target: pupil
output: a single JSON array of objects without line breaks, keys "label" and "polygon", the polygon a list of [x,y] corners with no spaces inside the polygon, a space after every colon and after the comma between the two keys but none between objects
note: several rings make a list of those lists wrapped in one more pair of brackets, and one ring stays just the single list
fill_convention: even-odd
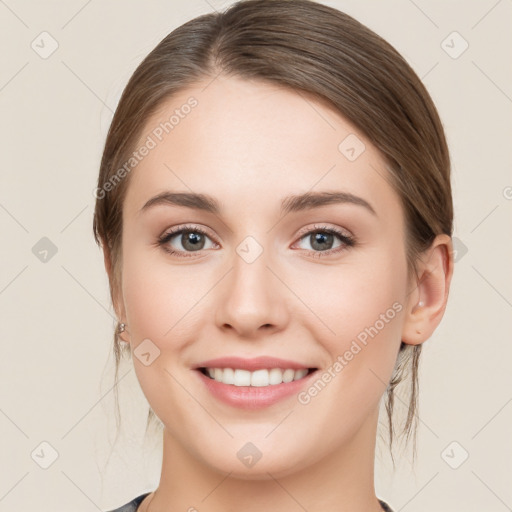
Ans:
[{"label": "pupil", "polygon": [[202,249],[204,245],[204,239],[200,233],[188,232],[190,233],[183,234],[182,243],[185,248],[195,250]]},{"label": "pupil", "polygon": [[[322,233],[315,233],[317,234],[311,236],[315,237],[311,247],[321,250],[325,250],[329,248],[332,244],[334,235],[330,234]],[[329,247],[326,247],[326,242]],[[314,246],[316,245],[317,247]]]}]

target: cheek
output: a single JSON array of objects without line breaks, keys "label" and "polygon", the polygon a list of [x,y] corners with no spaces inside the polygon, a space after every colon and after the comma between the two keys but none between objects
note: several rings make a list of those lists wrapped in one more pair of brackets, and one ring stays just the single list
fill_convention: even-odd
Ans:
[{"label": "cheek", "polygon": [[351,393],[342,395],[347,402],[346,406],[357,405],[358,401],[375,403],[381,396],[392,373],[400,345],[405,306],[407,276],[405,255],[393,249],[391,245],[385,250],[381,247],[366,252],[364,258],[354,259],[354,264],[341,265],[337,268],[330,268],[328,274],[315,276],[315,289],[308,290],[309,303],[322,321],[316,329],[317,334],[324,332],[320,339],[327,350],[331,361],[331,373],[336,376],[332,389],[350,389]]},{"label": "cheek", "polygon": [[[132,248],[129,254],[123,260],[123,296],[130,333],[130,339],[134,368],[142,390],[156,415],[173,431],[186,419],[186,408],[193,406],[188,395],[181,390],[175,379],[181,382],[182,376],[179,368],[180,360],[179,356],[190,337],[190,333],[196,321],[194,307],[201,297],[201,290],[190,281],[190,271],[183,271],[184,267],[171,269],[160,256],[156,258],[157,250],[150,251],[146,248]],[[149,365],[137,357],[139,343],[141,347],[149,347],[150,359]],[[158,351],[150,344],[146,344],[148,339],[157,347]]]},{"label": "cheek", "polygon": [[364,341],[365,329],[377,324],[378,330],[392,337],[400,334],[402,322],[400,312],[404,307],[406,287],[406,267],[405,256],[390,249],[387,253],[380,247],[361,255],[353,255],[340,265],[320,268],[316,270],[314,279],[304,274],[303,278],[295,281],[296,287],[301,282],[301,290],[297,290],[297,294],[306,297],[308,306],[334,341],[334,345],[356,338],[362,332],[360,338]]},{"label": "cheek", "polygon": [[158,346],[165,340],[177,340],[194,318],[194,308],[199,302],[204,292],[205,284],[200,281],[192,266],[173,267],[165,263],[165,258],[158,254],[159,249],[148,249],[132,250],[123,260],[123,296],[132,339],[136,344],[145,338],[151,338]]},{"label": "cheek", "polygon": [[[300,403],[306,406],[304,410],[317,419],[319,428],[326,424],[333,425],[331,434],[333,438],[355,434],[368,416],[377,408],[392,374],[400,344],[404,310],[403,302],[405,283],[398,272],[393,272],[388,268],[388,262],[381,261],[383,267],[359,272],[354,268],[331,281],[336,291],[329,295],[317,293],[317,299],[325,308],[319,308],[323,315],[322,319],[334,333],[325,331],[322,327],[316,327],[317,339],[328,352],[330,363],[318,376],[317,380],[298,397]],[[345,425],[343,433],[337,428],[341,424]],[[318,334],[323,330],[326,334]]]}]

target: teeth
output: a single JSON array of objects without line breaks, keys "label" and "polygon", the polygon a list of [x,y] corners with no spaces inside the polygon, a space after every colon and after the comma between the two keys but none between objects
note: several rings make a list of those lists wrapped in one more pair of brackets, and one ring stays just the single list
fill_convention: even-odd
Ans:
[{"label": "teeth", "polygon": [[234,376],[234,370],[230,368],[225,368],[227,369],[216,369],[219,371],[215,373],[219,376],[215,379],[217,380],[221,380],[226,384],[234,384],[235,381]]},{"label": "teeth", "polygon": [[[250,386],[251,384],[251,372],[243,370],[237,369],[235,370],[234,371],[234,380],[233,384],[236,386]],[[220,370],[221,374],[220,375],[221,378],[220,381],[223,381],[223,370]]]},{"label": "teeth", "polygon": [[295,371],[292,369],[286,369],[283,373],[283,382],[287,383],[293,381],[295,377]]},{"label": "teeth", "polygon": [[250,385],[256,387],[263,387],[269,385],[269,373],[267,369],[262,369],[252,372],[253,373],[248,372],[246,373],[250,373]]},{"label": "teeth", "polygon": [[239,386],[263,387],[271,385],[277,385],[283,383],[287,383],[304,378],[308,373],[308,369],[302,369],[298,370],[273,368],[269,370],[263,369],[252,372],[240,369],[224,368],[206,368],[206,373],[213,379],[221,383]]},{"label": "teeth", "polygon": [[269,383],[270,385],[274,385],[281,384],[283,380],[283,373],[281,369],[277,368],[273,368],[268,372],[269,374]]}]

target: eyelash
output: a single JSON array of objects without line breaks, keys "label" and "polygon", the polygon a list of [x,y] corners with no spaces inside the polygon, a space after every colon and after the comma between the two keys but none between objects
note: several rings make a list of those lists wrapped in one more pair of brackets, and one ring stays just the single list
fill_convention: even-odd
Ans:
[{"label": "eyelash", "polygon": [[[347,248],[355,246],[356,242],[354,237],[346,235],[337,229],[332,227],[322,226],[314,226],[315,227],[303,233],[299,236],[299,240],[301,240],[307,236],[316,233],[326,233],[334,235],[339,238],[343,245],[334,249],[330,249],[325,251],[312,251],[315,257],[321,258],[333,254],[341,252]],[[187,232],[199,233],[208,237],[211,238],[208,233],[204,230],[202,228],[190,225],[187,225],[174,228],[167,232],[158,239],[158,245],[162,247],[165,251],[174,256],[186,258],[187,257],[192,257],[196,251],[191,252],[183,251],[175,251],[167,246],[168,242],[175,236]]]}]

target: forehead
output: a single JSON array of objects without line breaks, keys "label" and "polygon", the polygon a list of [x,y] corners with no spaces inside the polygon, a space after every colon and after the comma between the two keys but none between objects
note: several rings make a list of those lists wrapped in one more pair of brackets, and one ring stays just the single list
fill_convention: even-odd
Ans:
[{"label": "forehead", "polygon": [[213,80],[208,79],[173,96],[146,122],[138,147],[147,143],[151,148],[132,171],[124,207],[128,215],[135,215],[150,197],[167,190],[210,194],[219,198],[220,202],[243,208],[256,208],[280,202],[281,198],[289,194],[318,190],[345,190],[370,200],[379,207],[389,209],[389,202],[397,203],[397,197],[388,182],[383,160],[377,149],[353,126],[331,107],[309,95],[274,84],[231,77],[220,76]]}]

